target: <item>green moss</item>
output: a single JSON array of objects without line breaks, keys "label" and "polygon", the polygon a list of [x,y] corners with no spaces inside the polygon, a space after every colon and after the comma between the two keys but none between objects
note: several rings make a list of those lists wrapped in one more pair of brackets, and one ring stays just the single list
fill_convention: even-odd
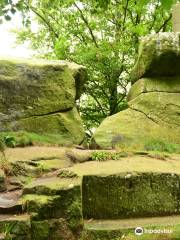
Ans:
[{"label": "green moss", "polygon": [[[32,132],[20,131],[16,131],[18,132],[0,132],[0,136],[3,137],[9,136],[14,138],[15,143],[14,147],[22,147],[36,145],[48,145],[70,146],[74,143],[77,141],[71,137],[73,136],[70,137],[70,135],[63,135],[59,133],[53,134],[49,133],[48,135],[47,133],[39,134]],[[84,134],[83,132],[79,134],[79,138],[76,134],[78,142],[79,140],[80,142],[82,138],[83,139]]]},{"label": "green moss", "polygon": [[70,206],[68,206],[68,208],[66,212],[68,225],[69,226],[71,230],[76,232],[80,230],[81,230],[81,229],[83,225],[82,211],[82,207],[81,198],[78,198],[78,199],[72,202]]},{"label": "green moss", "polygon": [[145,116],[153,121],[158,124],[169,127],[170,128],[177,128],[177,131],[180,131],[179,118],[180,94],[178,93],[158,92],[148,92],[138,96],[138,97],[129,102],[129,104],[130,108],[135,110],[145,115]]},{"label": "green moss", "polygon": [[58,197],[57,196],[49,197],[51,196],[41,195],[31,194],[27,194],[23,196],[19,201],[23,206],[23,209],[29,213],[38,213],[39,216],[43,215],[44,217],[48,217],[51,213],[51,212],[55,206],[55,203]]},{"label": "green moss", "polygon": [[180,237],[180,225],[178,224],[177,224],[173,226],[157,226],[159,225],[154,226],[146,227],[146,230],[162,230],[163,232],[164,228],[166,230],[172,231],[172,233],[163,234],[151,234],[146,233],[139,236],[135,235],[134,230],[136,229],[131,229],[111,230],[105,230],[107,229],[101,230],[94,230],[96,229],[85,231],[83,234],[81,240],[118,240],[122,238],[122,239],[129,240],[154,240],[178,240]]},{"label": "green moss", "polygon": [[49,238],[50,230],[50,226],[49,222],[45,220],[46,221],[32,221],[31,226],[32,224],[32,238],[35,240],[44,240]]},{"label": "green moss", "polygon": [[68,192],[74,192],[75,196],[80,190],[80,186],[81,180],[78,178],[61,179],[57,177],[51,177],[53,178],[48,178],[36,180],[33,181],[24,188],[24,193],[27,194],[37,194],[41,195],[41,194],[50,196]]},{"label": "green moss", "polygon": [[48,239],[55,240],[75,240],[75,237],[69,228],[68,228],[66,220],[61,218],[62,219],[53,219],[41,221],[33,221],[32,224],[32,236],[33,240],[50,240]]},{"label": "green moss", "polygon": [[175,174],[143,173],[123,173],[119,175],[95,176],[84,176],[82,185],[83,205],[83,213],[84,217],[88,219],[93,218],[99,219],[135,217],[152,216],[172,214],[178,213],[180,210],[179,194],[178,185],[180,181],[180,176]]},{"label": "green moss", "polygon": [[176,153],[174,152],[180,153],[180,145],[178,144],[174,144],[168,143],[164,141],[156,139],[151,139],[147,141],[144,146],[145,150],[150,151],[166,152],[171,153]]},{"label": "green moss", "polygon": [[111,152],[99,151],[94,151],[92,154],[92,161],[101,161],[116,160],[120,160],[120,158],[125,157],[129,156],[128,155],[128,153],[126,152],[113,152],[115,153]]},{"label": "green moss", "polygon": [[[92,143],[92,147],[103,148],[114,148],[118,147],[127,150],[134,149],[143,151],[145,143],[150,139],[155,139],[155,141],[162,141],[168,144],[180,144],[180,126],[179,122],[180,96],[180,70],[179,61],[180,57],[179,52],[179,47],[174,45],[174,41],[176,40],[178,45],[180,36],[178,33],[162,33],[157,35],[152,34],[142,39],[136,66],[132,74],[135,82],[132,87],[128,95],[128,101],[129,109],[128,109],[105,119],[98,128],[93,136]],[[170,150],[174,150],[172,146]]]},{"label": "green moss", "polygon": [[58,177],[63,179],[66,178],[78,178],[79,176],[77,174],[70,170],[66,169],[62,169],[60,173],[58,173],[57,177],[58,175]]},{"label": "green moss", "polygon": [[80,227],[82,223],[82,214],[81,199],[80,180],[74,179],[62,179],[58,178],[56,179],[46,179],[44,182],[43,178],[41,183],[35,182],[30,183],[29,185],[24,188],[24,195],[21,201],[23,201],[26,209],[30,212],[35,212],[39,215],[35,215],[35,219],[54,218],[65,218],[67,221],[71,229],[76,229]]},{"label": "green moss", "polygon": [[[1,123],[0,131],[3,132],[24,130],[25,131],[32,132],[42,135],[49,134],[60,135],[59,140],[60,144],[78,144],[82,142],[84,137],[84,133],[82,123],[79,115],[75,106],[75,100],[80,97],[86,77],[85,68],[76,64],[58,61],[36,61],[20,60],[0,59],[0,93],[1,97],[0,101],[1,117],[0,123]],[[22,146],[30,144],[33,142],[25,141],[28,139],[23,139],[18,143]]]},{"label": "green moss", "polygon": [[144,78],[140,79],[132,85],[132,86],[129,93],[128,94],[128,101],[130,101],[139,96],[140,94],[150,92],[157,92],[179,93],[180,91],[180,78],[179,76],[176,76],[172,77],[162,77]]},{"label": "green moss", "polygon": [[121,239],[121,238],[123,235],[121,231],[117,230],[113,230],[109,231],[107,230],[102,230],[96,231],[90,230],[86,232],[86,231],[83,232],[80,240],[117,240]]},{"label": "green moss", "polygon": [[[180,37],[179,33],[161,33],[159,34],[152,34],[147,36],[142,39],[140,44],[138,58],[136,64],[132,73],[132,80],[135,81],[142,77],[143,76],[147,77],[158,76],[173,76],[178,75],[180,74],[179,57],[180,59],[179,50],[179,37]],[[176,42],[178,44],[175,44],[175,40]]]},{"label": "green moss", "polygon": [[158,141],[161,141],[173,144],[179,144],[180,140],[179,135],[180,137],[180,130],[177,125],[177,127],[166,126],[162,124],[158,124],[149,118],[143,113],[130,109],[123,111],[105,119],[101,124],[94,134],[93,138],[97,146],[103,149],[113,148],[115,147],[125,151],[144,151],[144,144],[150,139],[154,139]]},{"label": "green moss", "polygon": [[31,230],[30,217],[27,215],[23,215],[21,216],[11,216],[13,217],[8,216],[5,218],[0,220],[0,233],[3,232],[4,232],[7,237],[10,237],[11,235],[12,234],[15,240],[21,239],[25,239],[30,240],[31,238]]}]

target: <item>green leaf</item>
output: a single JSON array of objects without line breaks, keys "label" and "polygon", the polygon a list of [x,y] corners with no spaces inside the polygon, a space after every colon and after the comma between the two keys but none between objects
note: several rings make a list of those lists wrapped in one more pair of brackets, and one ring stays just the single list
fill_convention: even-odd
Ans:
[{"label": "green leaf", "polygon": [[15,14],[16,10],[15,8],[11,8],[11,13],[14,14]]},{"label": "green leaf", "polygon": [[161,4],[163,8],[167,10],[171,9],[172,5],[176,2],[173,0],[161,0]]}]

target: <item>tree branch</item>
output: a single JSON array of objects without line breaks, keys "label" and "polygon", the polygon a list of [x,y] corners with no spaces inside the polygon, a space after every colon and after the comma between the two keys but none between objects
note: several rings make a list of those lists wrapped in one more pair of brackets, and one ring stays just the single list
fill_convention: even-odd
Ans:
[{"label": "tree branch", "polygon": [[46,18],[39,13],[34,7],[27,4],[28,3],[23,3],[34,13],[36,14],[34,15],[36,15],[48,26],[49,30],[53,33],[56,38],[60,37],[59,36],[51,25],[46,19]]},{"label": "tree branch", "polygon": [[170,15],[164,22],[156,32],[157,33],[158,33],[163,29],[166,27],[167,23],[171,20],[172,16],[172,14],[170,14]]},{"label": "tree branch", "polygon": [[156,12],[159,6],[159,4],[160,0],[157,1],[157,2],[153,16],[153,20],[151,26],[149,28],[149,33],[151,31],[153,27],[156,20]]},{"label": "tree branch", "polygon": [[129,0],[127,0],[126,3],[124,10],[124,15],[123,22],[122,27],[123,25],[122,30],[123,32],[125,28],[126,17],[127,15],[128,3],[129,5]]},{"label": "tree branch", "polygon": [[80,13],[82,19],[86,25],[88,29],[92,39],[96,47],[98,48],[98,45],[96,39],[90,26],[89,25],[88,21],[85,17],[82,11],[75,2],[74,5],[78,10]]}]

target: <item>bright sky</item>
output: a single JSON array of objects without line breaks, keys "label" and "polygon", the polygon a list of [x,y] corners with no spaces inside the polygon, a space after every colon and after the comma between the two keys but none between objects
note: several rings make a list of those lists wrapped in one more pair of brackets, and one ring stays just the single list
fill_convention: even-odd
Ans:
[{"label": "bright sky", "polygon": [[12,18],[12,20],[8,22],[8,21],[2,23],[4,24],[0,24],[0,56],[1,56],[22,57],[27,58],[32,56],[33,52],[32,50],[28,49],[28,45],[18,46],[16,46],[16,39],[15,34],[10,31],[13,29],[21,28],[21,19],[20,15],[16,13]]}]

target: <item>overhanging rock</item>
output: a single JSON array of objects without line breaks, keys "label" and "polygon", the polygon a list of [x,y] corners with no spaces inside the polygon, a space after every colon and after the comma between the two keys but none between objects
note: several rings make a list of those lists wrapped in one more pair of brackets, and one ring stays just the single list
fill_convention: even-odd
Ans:
[{"label": "overhanging rock", "polygon": [[48,133],[53,134],[61,134],[62,136],[72,138],[74,143],[79,143],[83,140],[84,134],[81,120],[75,105],[75,100],[78,99],[83,91],[84,83],[86,79],[86,71],[84,67],[76,64],[63,61],[54,61],[15,59],[0,59],[0,131],[16,131],[23,130],[40,134],[44,134]]}]

